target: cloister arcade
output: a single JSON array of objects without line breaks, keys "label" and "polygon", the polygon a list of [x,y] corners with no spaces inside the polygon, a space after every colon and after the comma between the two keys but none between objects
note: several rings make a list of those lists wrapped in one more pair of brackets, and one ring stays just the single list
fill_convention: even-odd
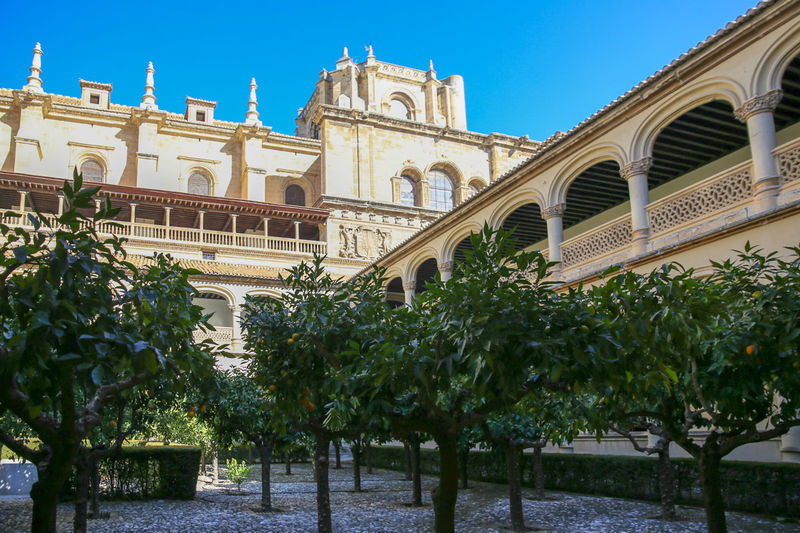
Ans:
[{"label": "cloister arcade", "polygon": [[[632,91],[647,92],[647,105],[635,101],[619,112],[618,100],[545,146],[530,160],[377,261],[400,278],[392,281],[396,301],[401,286],[407,303],[438,270],[445,280],[470,244],[469,234],[485,224],[514,231],[520,248],[540,250],[552,261],[559,263],[552,277],[567,284],[590,279],[612,264],[647,265],[692,242],[753,221],[772,216],[800,199],[800,23],[796,20],[794,30],[761,44],[761,50],[747,50],[726,60],[712,72],[701,73],[693,79],[645,82]],[[710,253],[698,261],[707,263]]]}]

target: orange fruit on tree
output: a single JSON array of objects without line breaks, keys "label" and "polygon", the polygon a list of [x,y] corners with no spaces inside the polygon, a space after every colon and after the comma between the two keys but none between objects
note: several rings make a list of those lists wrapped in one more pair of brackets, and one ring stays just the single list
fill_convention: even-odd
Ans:
[{"label": "orange fruit on tree", "polygon": [[273,384],[269,386],[269,390],[273,392],[277,390],[277,386],[274,384]]},{"label": "orange fruit on tree", "polygon": [[116,421],[112,420],[111,422],[110,420],[109,426],[113,428],[117,426],[117,425]]},{"label": "orange fruit on tree", "polygon": [[290,345],[295,343],[295,339],[291,338],[290,337],[287,341],[288,345],[289,343]]},{"label": "orange fruit on tree", "polygon": [[206,411],[206,407],[205,405],[201,405],[200,408],[201,412],[205,412]]},{"label": "orange fruit on tree", "polygon": [[283,368],[280,372],[280,375],[283,376],[286,374],[286,370],[284,369]]},{"label": "orange fruit on tree", "polygon": [[752,355],[756,348],[755,345],[750,345],[746,347],[746,351],[747,355]]},{"label": "orange fruit on tree", "polygon": [[195,417],[195,412],[193,411],[189,411],[187,414],[188,417],[191,418]]}]

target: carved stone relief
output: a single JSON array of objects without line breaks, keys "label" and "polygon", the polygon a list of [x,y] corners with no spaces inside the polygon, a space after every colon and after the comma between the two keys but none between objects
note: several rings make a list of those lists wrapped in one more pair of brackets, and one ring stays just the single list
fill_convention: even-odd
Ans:
[{"label": "carved stone relief", "polygon": [[351,258],[374,259],[388,252],[391,247],[391,233],[377,228],[372,228],[361,226],[354,227],[340,224],[339,229],[339,257]]}]

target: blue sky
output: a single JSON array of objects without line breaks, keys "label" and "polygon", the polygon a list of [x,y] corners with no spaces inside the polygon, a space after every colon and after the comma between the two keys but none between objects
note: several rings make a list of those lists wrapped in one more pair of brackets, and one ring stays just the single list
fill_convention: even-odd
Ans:
[{"label": "blue sky", "polygon": [[157,102],[162,109],[183,113],[187,96],[218,101],[217,119],[244,121],[251,76],[257,77],[260,119],[278,132],[293,133],[295,112],[307,102],[322,67],[332,70],[345,45],[357,62],[366,58],[365,46],[372,44],[378,60],[424,69],[432,58],[440,78],[459,73],[465,80],[469,130],[486,133],[499,132],[542,140],[557,130],[567,130],[756,4],[754,0],[591,0],[551,0],[513,3],[491,2],[252,2],[100,2],[11,2],[5,6],[0,41],[0,87],[21,88],[25,83],[35,41],[43,43],[43,77],[46,92],[79,96],[78,78],[113,83],[112,102],[137,106],[142,97],[147,61],[155,62]]}]

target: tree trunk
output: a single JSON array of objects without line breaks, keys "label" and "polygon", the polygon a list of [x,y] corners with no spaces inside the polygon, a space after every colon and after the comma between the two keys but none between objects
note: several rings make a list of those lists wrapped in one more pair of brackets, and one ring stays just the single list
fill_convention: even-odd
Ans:
[{"label": "tree trunk", "polygon": [[261,461],[261,510],[264,512],[272,512],[271,499],[271,462],[274,443],[273,439],[268,439],[262,442],[258,449]]},{"label": "tree trunk", "polygon": [[91,496],[91,509],[90,516],[96,519],[100,518],[99,502],[100,478],[97,458],[91,461],[91,485],[92,489]]},{"label": "tree trunk", "polygon": [[719,452],[715,449],[711,449],[703,448],[698,459],[698,464],[703,492],[707,523],[707,529],[708,533],[727,533],[727,529],[725,515],[725,505],[722,493],[719,468],[721,459]]},{"label": "tree trunk", "polygon": [[542,446],[534,446],[534,485],[535,489],[534,496],[536,500],[545,500],[543,465],[542,462]]},{"label": "tree trunk", "polygon": [[405,481],[412,481],[412,467],[411,450],[408,441],[404,441],[405,463]]},{"label": "tree trunk", "polygon": [[432,495],[435,517],[435,533],[455,533],[455,509],[458,492],[458,442],[457,435],[445,432],[435,435],[435,439],[439,449],[440,470],[439,483],[432,491]]},{"label": "tree trunk", "polygon": [[285,475],[292,475],[291,464],[291,457],[290,452],[286,451],[285,464]]},{"label": "tree trunk", "polygon": [[361,445],[359,441],[354,441],[351,447],[351,450],[353,454],[353,459],[354,491],[361,492],[361,474],[360,470],[361,456]]},{"label": "tree trunk", "polygon": [[341,443],[337,438],[333,443],[335,454],[335,469],[341,469]]},{"label": "tree trunk", "polygon": [[76,471],[77,475],[76,480],[76,488],[74,506],[73,533],[86,533],[87,529],[88,511],[87,507],[90,481],[90,469],[86,457],[80,457],[76,463]]},{"label": "tree trunk", "polygon": [[211,451],[212,453],[212,483],[215,484],[219,483],[219,469],[218,456],[218,452],[216,444],[214,444]]},{"label": "tree trunk", "polygon": [[49,461],[43,461],[37,464],[38,481],[32,485],[30,495],[33,501],[32,512],[32,522],[31,529],[32,533],[56,533],[56,517],[58,497],[71,472],[74,456],[64,451],[54,451]]},{"label": "tree trunk", "polygon": [[201,475],[205,476],[207,471],[206,464],[206,452],[205,447],[201,447]]},{"label": "tree trunk", "polygon": [[469,449],[465,450],[459,450],[459,460],[461,472],[461,489],[468,489],[468,469]]},{"label": "tree trunk", "polygon": [[314,460],[315,466],[315,474],[317,489],[318,533],[332,533],[331,509],[330,504],[329,479],[329,455],[330,439],[328,436],[316,435],[315,452]]},{"label": "tree trunk", "polygon": [[372,449],[371,444],[369,440],[367,440],[365,445],[366,453],[366,458],[367,474],[372,474],[373,472],[372,455],[371,451]]},{"label": "tree trunk", "polygon": [[521,451],[519,447],[511,444],[505,446],[507,465],[507,471],[509,486],[509,494],[510,516],[513,531],[525,531],[524,517],[522,505],[521,475],[520,470],[520,455]]},{"label": "tree trunk", "polygon": [[413,497],[412,506],[417,507],[422,506],[421,470],[420,459],[420,436],[415,432],[410,439],[410,446],[412,454],[413,465],[412,472],[413,482],[412,480],[413,492]]},{"label": "tree trunk", "polygon": [[675,498],[675,487],[672,466],[670,460],[668,441],[663,451],[658,452],[659,468],[659,488],[661,501],[662,515],[662,519],[669,520],[675,520],[677,516],[674,504]]}]

